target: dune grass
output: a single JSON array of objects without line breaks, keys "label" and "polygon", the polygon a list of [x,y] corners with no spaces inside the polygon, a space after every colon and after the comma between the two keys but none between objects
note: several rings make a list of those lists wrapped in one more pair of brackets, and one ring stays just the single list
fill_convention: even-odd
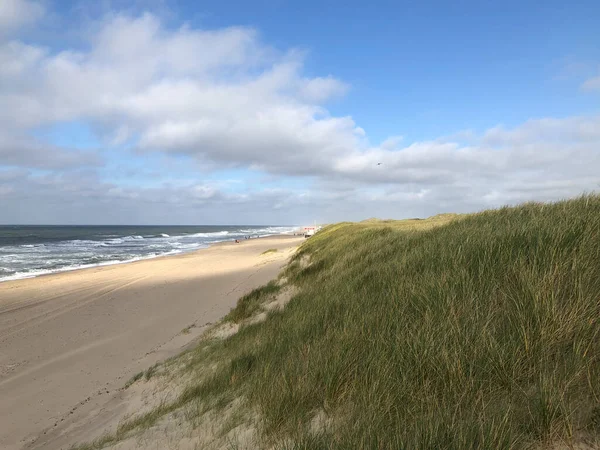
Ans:
[{"label": "dune grass", "polygon": [[225,318],[226,321],[236,322],[236,323],[248,318],[254,314],[260,307],[261,303],[265,302],[265,297],[272,296],[280,291],[280,287],[274,280],[265,285],[252,291],[239,299],[235,308],[231,310],[229,314]]},{"label": "dune grass", "polygon": [[[549,205],[531,204],[471,215],[425,231],[415,231],[415,223],[341,224],[324,229],[305,244],[289,266],[287,276],[300,290],[283,313],[273,314],[267,322],[230,339],[245,363],[246,396],[261,410],[266,435],[291,437],[299,448],[516,448],[596,439],[600,428],[600,197],[590,196]],[[330,426],[316,434],[308,432],[310,420],[321,410],[332,418]],[[308,255],[311,263],[305,267],[299,262]]]},{"label": "dune grass", "polygon": [[137,373],[128,380],[124,386],[124,389],[126,389],[133,384],[139,380],[144,376],[144,371],[142,371]]},{"label": "dune grass", "polygon": [[[589,196],[553,204],[529,204],[466,216],[440,216],[425,220],[346,223],[328,226],[305,243],[289,264],[284,274],[297,293],[283,311],[272,311],[264,323],[242,327],[238,333],[211,348],[210,359],[220,362],[213,372],[189,387],[169,410],[191,403],[212,400],[221,407],[234,398],[244,398],[248,408],[258,412],[260,430],[265,443],[276,448],[303,449],[391,448],[438,449],[568,448],[575,444],[598,448],[600,432],[600,196]],[[226,319],[238,322],[251,315],[280,288],[272,283],[242,298]],[[199,350],[188,370],[206,366],[207,357]]]}]

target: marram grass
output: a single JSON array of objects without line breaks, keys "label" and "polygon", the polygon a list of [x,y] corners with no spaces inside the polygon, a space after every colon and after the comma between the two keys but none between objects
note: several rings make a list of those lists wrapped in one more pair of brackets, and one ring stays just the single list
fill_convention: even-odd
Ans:
[{"label": "marram grass", "polygon": [[[288,277],[300,290],[282,314],[272,315],[266,323],[232,339],[243,357],[251,359],[245,382],[249,401],[260,409],[267,435],[292,438],[291,448],[339,448],[476,449],[523,448],[588,442],[594,445],[600,429],[600,196],[589,196],[553,204],[527,204],[458,218],[422,232],[401,222],[336,225],[322,231],[307,241],[288,268]],[[317,434],[308,425],[320,411],[330,418]],[[309,255],[309,266],[299,263]]]},{"label": "marram grass", "polygon": [[[296,288],[296,294],[283,311],[272,311],[265,322],[247,326],[220,344],[211,344],[210,359],[219,362],[216,372],[187,389],[170,409],[194,402],[222,405],[241,396],[248,410],[256,412],[265,448],[308,449],[450,449],[599,448],[600,431],[600,196],[588,196],[552,204],[530,204],[464,216],[444,215],[425,220],[375,221],[330,225],[309,239],[294,257],[283,274]],[[272,283],[242,298],[226,319],[236,322],[248,317],[277,292],[279,286]],[[199,350],[187,370],[199,370],[207,365],[206,350]]]}]

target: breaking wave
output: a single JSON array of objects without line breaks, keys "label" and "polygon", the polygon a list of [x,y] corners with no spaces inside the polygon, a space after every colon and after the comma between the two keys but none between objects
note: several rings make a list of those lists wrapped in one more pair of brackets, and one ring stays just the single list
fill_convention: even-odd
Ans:
[{"label": "breaking wave", "polygon": [[[133,227],[112,227],[95,234],[87,227],[52,227],[37,229],[35,234],[28,232],[24,226],[23,233],[7,244],[0,240],[0,282],[86,268],[117,264],[194,251],[222,241],[287,233],[293,231],[295,227],[231,227],[197,226],[199,227],[171,227],[168,234],[158,229],[149,235],[142,226],[132,234]],[[78,238],[60,239],[55,235],[68,230],[70,234],[76,234]]]}]

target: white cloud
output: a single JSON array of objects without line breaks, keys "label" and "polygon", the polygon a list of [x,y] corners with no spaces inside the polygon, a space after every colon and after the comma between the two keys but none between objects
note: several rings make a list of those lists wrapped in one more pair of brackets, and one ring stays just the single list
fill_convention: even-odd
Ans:
[{"label": "white cloud", "polygon": [[481,135],[470,134],[470,140],[467,145],[445,140],[415,143],[400,149],[372,148],[365,151],[356,151],[337,161],[334,169],[335,173],[371,184],[391,184],[422,189],[436,188],[445,191],[445,195],[456,192],[456,200],[460,201],[462,185],[466,183],[471,187],[471,194],[483,197],[492,191],[500,193],[497,199],[499,204],[512,202],[516,192],[522,190],[525,198],[529,195],[535,198],[535,186],[539,185],[539,194],[546,199],[548,181],[554,183],[556,198],[560,197],[560,185],[566,188],[562,191],[567,195],[597,188],[600,178],[600,117],[575,117],[577,118],[533,120],[512,129],[497,127],[488,130]]},{"label": "white cloud", "polygon": [[2,0],[0,3],[0,36],[5,33],[11,32],[23,26],[33,24],[43,16],[44,12],[43,6],[39,2],[28,0]]},{"label": "white cloud", "polygon": [[300,87],[299,92],[300,97],[310,102],[323,102],[333,97],[337,97],[345,95],[349,89],[349,85],[340,81],[330,76],[323,78],[320,77],[311,79],[303,80]]},{"label": "white cloud", "polygon": [[397,149],[403,140],[403,136],[391,136],[385,140],[381,143],[380,147],[385,150],[392,150]]},{"label": "white cloud", "polygon": [[600,138],[599,117],[573,117],[564,119],[548,118],[531,120],[509,131],[500,125],[486,131],[483,137],[483,142],[490,145],[511,146],[535,143],[540,144],[549,144],[553,143],[568,144],[579,142],[597,142]]},{"label": "white cloud", "polygon": [[[154,217],[135,204],[159,204],[170,220],[186,220],[185,204],[208,207],[242,221],[254,221],[257,214],[276,206],[282,216],[298,211],[322,211],[323,221],[376,215],[393,216],[425,215],[443,210],[465,211],[531,199],[549,200],[597,188],[600,169],[600,117],[547,118],[532,120],[511,129],[499,125],[481,133],[460,132],[451,137],[411,143],[395,135],[375,147],[350,116],[333,117],[323,105],[330,99],[345,94],[350,86],[332,76],[306,78],[303,69],[304,54],[295,50],[278,51],[263,42],[255,29],[239,27],[205,30],[183,26],[175,29],[165,26],[157,16],[148,13],[135,17],[116,13],[106,17],[79,48],[54,52],[41,46],[0,38],[0,166],[33,167],[56,171],[47,178],[2,181],[2,194],[15,200],[21,192],[38,206],[64,197],[94,212],[116,201],[124,218],[136,213],[151,222]],[[278,189],[236,194],[202,182],[174,188],[134,189],[108,183],[97,177],[69,178],[63,168],[91,167],[102,162],[91,153],[59,148],[29,137],[33,129],[67,121],[82,121],[96,131],[107,146],[131,145],[140,161],[149,153],[184,156],[206,167],[238,167],[311,181],[304,190]],[[12,5],[34,5],[12,1]]]},{"label": "white cloud", "polygon": [[292,50],[286,53],[277,52],[260,41],[255,30],[238,27],[207,31],[191,29],[185,26],[175,30],[166,29],[155,15],[145,14],[136,18],[114,15],[90,39],[91,49],[86,52],[65,50],[57,54],[48,54],[44,49],[13,42],[4,43],[0,55],[6,63],[0,97],[6,107],[0,114],[0,127],[26,129],[55,122],[86,119],[98,129],[108,130],[107,143],[120,143],[137,136],[140,150],[178,153],[231,165],[246,165],[266,170],[301,173],[319,170],[324,161],[355,147],[362,132],[349,117],[343,118],[330,117],[318,102],[343,93],[348,86],[332,77],[307,79],[301,75],[303,54]]},{"label": "white cloud", "polygon": [[46,52],[40,48],[24,44],[17,41],[10,41],[0,46],[0,78],[9,81],[17,81],[28,74],[26,73],[34,67],[44,56]]},{"label": "white cloud", "polygon": [[79,168],[89,166],[98,166],[102,164],[102,160],[100,156],[94,152],[60,148],[26,136],[3,133],[0,128],[0,166],[25,167],[45,169],[62,169]]},{"label": "white cloud", "polygon": [[582,89],[586,90],[587,91],[600,91],[600,76],[596,76],[598,77],[593,77],[586,80],[582,85]]}]

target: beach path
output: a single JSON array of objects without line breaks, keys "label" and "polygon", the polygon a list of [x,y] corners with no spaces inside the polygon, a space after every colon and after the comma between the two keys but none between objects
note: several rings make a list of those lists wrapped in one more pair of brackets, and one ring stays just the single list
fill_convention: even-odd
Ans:
[{"label": "beach path", "polygon": [[[59,449],[86,438],[91,426],[101,430],[103,423],[86,424],[112,401],[129,378],[155,363],[178,353],[200,335],[207,325],[222,318],[242,295],[274,278],[304,238],[289,236],[275,236],[216,245],[193,253],[51,275],[37,278],[0,283],[0,448],[8,450],[24,448]],[[270,248],[278,251],[261,254]]]}]

